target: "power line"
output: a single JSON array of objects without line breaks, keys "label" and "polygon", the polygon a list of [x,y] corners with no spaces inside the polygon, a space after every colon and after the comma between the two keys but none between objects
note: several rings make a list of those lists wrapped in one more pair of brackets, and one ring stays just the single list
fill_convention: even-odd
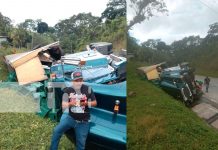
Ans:
[{"label": "power line", "polygon": [[217,15],[218,15],[218,11],[217,11],[211,7],[206,3],[201,0],[198,1],[202,3],[200,4],[202,4],[207,7],[211,10]]}]

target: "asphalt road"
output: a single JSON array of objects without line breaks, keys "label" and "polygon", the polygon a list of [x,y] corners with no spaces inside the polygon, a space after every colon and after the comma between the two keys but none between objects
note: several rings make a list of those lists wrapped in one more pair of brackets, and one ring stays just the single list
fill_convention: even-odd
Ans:
[{"label": "asphalt road", "polygon": [[[192,108],[193,111],[196,112],[199,117],[203,119],[209,124],[215,128],[218,129],[218,78],[215,78],[209,77],[210,79],[210,84],[209,89],[207,94],[206,92],[205,85],[203,85],[203,91],[204,93],[200,101],[193,107]],[[196,80],[199,80],[203,82],[205,78],[205,76],[201,76],[197,75],[196,78]]]},{"label": "asphalt road", "polygon": [[[203,85],[204,97],[205,97],[218,104],[218,78],[216,78],[208,77],[210,78],[210,82],[209,91],[208,93],[204,92],[206,91],[205,89],[205,85]],[[204,81],[204,78],[206,77],[197,75],[196,78],[198,80]]]}]

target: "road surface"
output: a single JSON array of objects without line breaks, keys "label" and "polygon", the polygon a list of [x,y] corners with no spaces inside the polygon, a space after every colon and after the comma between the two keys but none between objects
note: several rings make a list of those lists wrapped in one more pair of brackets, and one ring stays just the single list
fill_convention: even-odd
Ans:
[{"label": "road surface", "polygon": [[[193,111],[197,113],[198,116],[204,119],[207,123],[211,125],[217,129],[218,129],[218,78],[215,78],[209,77],[211,82],[210,81],[209,91],[210,92],[206,93],[205,85],[203,85],[203,91],[204,93],[200,101],[193,107],[192,108]],[[196,80],[204,81],[205,76],[202,76],[196,75]]]},{"label": "road surface", "polygon": [[[216,103],[218,103],[218,78],[214,78],[210,77],[211,80],[209,88],[209,92],[207,93],[204,91],[206,91],[205,86],[203,86],[204,96],[208,98]],[[199,80],[204,81],[205,76],[204,78],[204,76],[198,76],[200,75],[196,76],[196,79]]]}]

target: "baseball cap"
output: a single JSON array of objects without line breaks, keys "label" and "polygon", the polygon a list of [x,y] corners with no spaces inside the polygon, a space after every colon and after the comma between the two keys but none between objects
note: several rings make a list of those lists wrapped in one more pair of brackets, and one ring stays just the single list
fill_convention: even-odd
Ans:
[{"label": "baseball cap", "polygon": [[82,79],[83,78],[82,73],[83,72],[77,71],[73,72],[71,75],[71,79],[73,80]]}]

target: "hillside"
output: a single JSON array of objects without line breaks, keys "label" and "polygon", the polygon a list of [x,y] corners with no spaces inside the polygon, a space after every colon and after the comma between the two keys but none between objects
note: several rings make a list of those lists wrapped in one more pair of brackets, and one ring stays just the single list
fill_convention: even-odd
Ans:
[{"label": "hillside", "polygon": [[218,132],[214,129],[208,126],[202,119],[198,118],[196,114],[186,107],[180,102],[174,99],[161,90],[150,83],[136,73],[136,68],[139,66],[143,66],[143,64],[138,62],[129,61],[127,70],[128,74],[127,80],[128,86],[128,94],[130,91],[135,92],[135,96],[129,96],[128,99],[127,112],[128,120],[128,149],[171,149],[183,149],[187,150],[192,149],[203,150],[214,149],[218,149]]}]

